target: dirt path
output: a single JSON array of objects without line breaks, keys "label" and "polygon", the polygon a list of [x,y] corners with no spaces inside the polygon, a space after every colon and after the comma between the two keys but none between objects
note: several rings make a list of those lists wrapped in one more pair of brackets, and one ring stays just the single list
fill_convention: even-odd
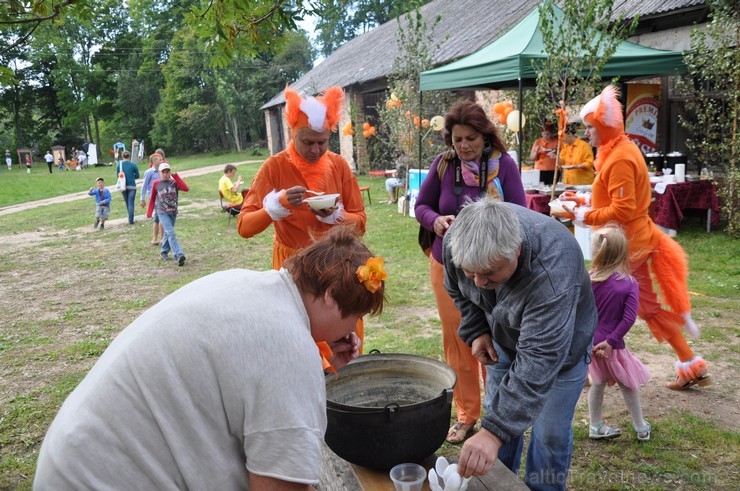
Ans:
[{"label": "dirt path", "polygon": [[[39,207],[85,199],[89,196],[86,191],[80,192],[33,201],[12,205],[0,208],[0,216],[11,214]],[[228,164],[219,164],[210,166],[187,170],[177,173],[184,178],[198,176],[210,173],[219,172],[223,172],[223,167]],[[232,163],[232,165],[238,166],[263,162],[264,158],[259,160],[250,160]],[[114,185],[106,187],[110,191],[114,191]],[[136,183],[140,185],[143,179],[139,179]]]}]

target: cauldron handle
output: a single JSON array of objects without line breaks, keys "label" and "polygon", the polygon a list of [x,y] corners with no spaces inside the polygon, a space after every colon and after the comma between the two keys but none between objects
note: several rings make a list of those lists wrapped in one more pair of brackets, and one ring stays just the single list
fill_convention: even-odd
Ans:
[{"label": "cauldron handle", "polygon": [[376,349],[373,349],[368,352],[369,355],[378,354],[382,354],[380,350]]},{"label": "cauldron handle", "polygon": [[388,419],[388,422],[392,422],[394,420],[396,413],[400,410],[400,406],[396,403],[389,403],[389,404],[385,406],[386,415]]},{"label": "cauldron handle", "polygon": [[443,395],[445,395],[445,399],[448,404],[452,402],[453,400],[453,389],[447,388],[443,390]]}]

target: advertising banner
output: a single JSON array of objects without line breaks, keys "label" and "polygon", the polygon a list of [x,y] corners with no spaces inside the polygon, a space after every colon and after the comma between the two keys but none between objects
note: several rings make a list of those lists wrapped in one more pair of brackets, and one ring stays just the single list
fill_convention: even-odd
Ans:
[{"label": "advertising banner", "polygon": [[626,117],[625,122],[625,130],[628,137],[635,142],[643,153],[655,152],[657,143],[657,133],[660,102],[660,85],[654,84],[628,84]]}]

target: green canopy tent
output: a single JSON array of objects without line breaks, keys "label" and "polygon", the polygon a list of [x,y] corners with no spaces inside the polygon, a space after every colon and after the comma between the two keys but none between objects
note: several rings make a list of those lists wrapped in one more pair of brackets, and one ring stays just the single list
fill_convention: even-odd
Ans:
[{"label": "green canopy tent", "polygon": [[[420,91],[462,88],[485,88],[498,89],[519,86],[518,107],[522,108],[522,89],[524,84],[533,85],[537,76],[532,62],[547,57],[541,31],[539,10],[535,8],[530,14],[498,39],[478,51],[456,61],[440,67],[422,72],[420,76]],[[655,49],[624,41],[617,48],[614,54],[599,73],[602,78],[623,77],[631,78],[649,76],[670,75],[686,71],[682,52]],[[563,12],[555,6],[556,23],[562,21]],[[520,166],[522,158],[521,137],[518,150]],[[585,70],[583,75],[589,74]]]}]

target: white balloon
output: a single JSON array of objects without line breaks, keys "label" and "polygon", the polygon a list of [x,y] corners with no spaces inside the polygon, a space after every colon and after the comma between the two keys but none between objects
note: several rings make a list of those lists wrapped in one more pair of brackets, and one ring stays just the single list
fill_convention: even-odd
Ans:
[{"label": "white balloon", "polygon": [[441,116],[437,115],[437,116],[432,117],[430,121],[430,127],[435,131],[440,131],[444,126],[444,118]]},{"label": "white balloon", "polygon": [[[519,131],[519,114],[520,114],[518,110],[513,110],[508,114],[506,121],[508,127],[511,131],[515,133]],[[521,118],[521,123],[522,129],[526,123],[526,118],[522,113]]]}]

